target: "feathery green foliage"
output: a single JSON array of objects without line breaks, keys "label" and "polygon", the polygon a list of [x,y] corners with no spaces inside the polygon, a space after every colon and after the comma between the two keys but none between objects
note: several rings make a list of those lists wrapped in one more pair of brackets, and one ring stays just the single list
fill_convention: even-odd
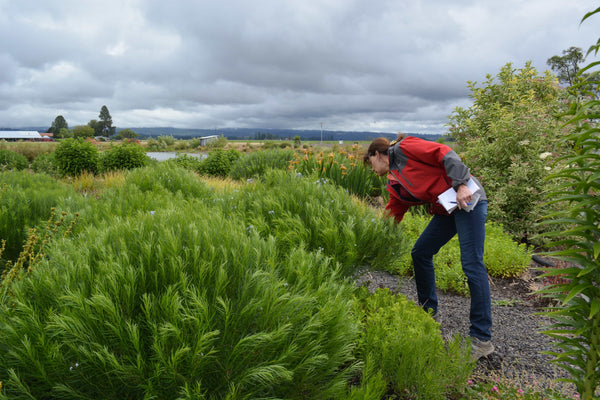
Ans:
[{"label": "feathery green foliage", "polygon": [[284,170],[288,168],[289,164],[295,157],[295,151],[288,149],[285,150],[277,149],[265,150],[243,154],[240,158],[235,161],[231,167],[230,174],[230,178],[238,180],[243,179],[258,178],[263,175],[269,169],[277,169]]},{"label": "feathery green foliage", "polygon": [[0,172],[0,238],[6,240],[6,245],[4,257],[9,260],[15,261],[22,249],[28,230],[43,222],[47,221],[51,214],[51,209],[58,206],[62,199],[79,197],[71,187],[53,179],[47,175],[33,174],[23,171],[14,171],[10,172]]},{"label": "feathery green foliage", "polygon": [[283,252],[298,247],[313,251],[320,251],[342,265],[345,274],[351,274],[360,264],[369,264],[377,268],[389,267],[406,249],[401,230],[390,219],[382,218],[380,214],[351,198],[343,189],[319,180],[314,181],[284,171],[274,170],[264,175],[261,181],[245,185],[241,191],[230,196],[212,200],[227,213],[233,213],[248,231],[256,232],[263,237],[274,236]]},{"label": "feathery green foliage", "polygon": [[[19,268],[19,279],[7,280],[0,308],[0,398],[88,398],[235,399],[268,398],[379,399],[391,389],[399,396],[417,387],[420,398],[436,398],[459,392],[465,365],[459,356],[463,351],[455,341],[446,349],[432,320],[408,301],[379,293],[371,300],[362,289],[358,293],[348,278],[362,264],[392,270],[407,251],[405,230],[338,187],[315,177],[311,179],[284,171],[270,171],[257,180],[216,191],[207,186],[197,174],[169,163],[158,163],[123,173],[123,182],[104,189],[93,196],[81,196],[68,185],[55,195],[56,216],[67,212],[63,227],[79,212],[77,227],[70,236],[54,235],[30,272]],[[1,175],[6,187],[44,187],[36,180],[62,186],[48,176],[12,172]],[[408,363],[423,371],[427,360],[446,372],[422,374],[394,367]],[[23,204],[38,193],[24,190]],[[446,386],[447,377],[453,374],[461,379]],[[427,388],[423,386],[427,376],[435,379]],[[426,358],[421,357],[423,346],[430,346]],[[349,386],[360,375],[360,385]]]},{"label": "feathery green foliage", "polygon": [[[358,349],[365,364],[365,370],[382,374],[397,397],[404,398],[430,400],[444,400],[464,391],[468,378],[472,372],[473,368],[469,360],[469,347],[461,345],[459,338],[454,338],[446,344],[439,333],[439,325],[416,305],[402,296],[394,296],[387,290],[378,290],[370,297],[364,288],[359,310],[364,330]],[[362,378],[368,380],[372,377],[368,375]]]},{"label": "feathery green foliage", "polygon": [[[96,228],[89,228],[75,240],[56,243],[28,278],[13,284],[11,299],[0,307],[0,375],[4,383],[3,398],[48,397],[83,398],[249,398],[272,397],[282,398],[331,397],[344,392],[349,375],[355,371],[352,354],[358,331],[356,322],[351,316],[351,287],[340,283],[333,266],[322,257],[297,250],[292,257],[282,257],[272,240],[265,241],[245,230],[227,217],[212,213],[196,204],[193,208],[171,209],[132,218],[114,219]],[[328,277],[317,282],[313,269],[327,271]],[[288,282],[286,275],[301,277]],[[190,224],[191,215],[197,218]]]}]

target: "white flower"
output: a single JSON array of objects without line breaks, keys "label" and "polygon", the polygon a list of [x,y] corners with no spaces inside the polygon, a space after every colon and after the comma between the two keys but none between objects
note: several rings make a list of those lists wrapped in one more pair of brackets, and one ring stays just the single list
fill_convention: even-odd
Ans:
[{"label": "white flower", "polygon": [[552,153],[550,152],[544,152],[542,153],[541,153],[539,157],[543,160],[552,155]]},{"label": "white flower", "polygon": [[522,140],[524,141],[520,141],[519,144],[520,145],[529,145],[530,143],[530,141],[528,140]]}]

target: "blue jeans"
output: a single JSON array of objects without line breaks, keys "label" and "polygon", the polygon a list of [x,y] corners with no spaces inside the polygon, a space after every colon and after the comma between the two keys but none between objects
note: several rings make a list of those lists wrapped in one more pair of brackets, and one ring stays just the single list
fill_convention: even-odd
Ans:
[{"label": "blue jeans", "polygon": [[487,201],[480,201],[471,212],[456,210],[451,216],[435,215],[416,242],[411,252],[413,263],[419,303],[426,310],[430,309],[437,314],[438,301],[436,291],[435,276],[433,257],[440,249],[458,233],[462,267],[466,276],[471,296],[470,317],[470,335],[484,341],[490,340],[492,323],[491,312],[491,298],[487,270],[483,262],[483,258],[485,235],[485,223],[487,215]]}]

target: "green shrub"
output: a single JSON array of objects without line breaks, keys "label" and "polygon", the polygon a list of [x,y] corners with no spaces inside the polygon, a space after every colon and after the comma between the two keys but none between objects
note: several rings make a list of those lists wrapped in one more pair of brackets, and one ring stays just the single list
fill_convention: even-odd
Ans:
[{"label": "green shrub", "polygon": [[468,110],[458,107],[450,119],[450,133],[457,143],[457,150],[467,162],[473,174],[481,180],[493,207],[489,209],[488,219],[501,224],[519,241],[537,244],[540,238],[535,236],[543,227],[535,224],[549,210],[542,204],[549,185],[544,179],[550,172],[554,161],[564,150],[560,140],[569,131],[555,115],[563,108],[567,93],[557,85],[555,77],[548,71],[541,75],[528,62],[523,69],[514,69],[510,63],[503,67],[496,77],[489,76],[482,86],[478,87],[476,82],[469,82],[473,104]]},{"label": "green shrub", "polygon": [[463,346],[457,337],[445,344],[439,332],[439,325],[420,308],[403,296],[393,296],[388,289],[378,290],[371,296],[367,295],[367,289],[363,288],[358,312],[363,323],[358,355],[364,363],[364,369],[369,372],[363,377],[363,381],[369,381],[373,373],[381,374],[387,383],[387,391],[379,393],[383,399],[385,394],[391,398],[404,398],[430,400],[454,398],[465,390],[468,378],[473,370],[468,346]]},{"label": "green shrub", "polygon": [[98,173],[99,153],[97,148],[89,142],[81,139],[73,139],[69,138],[61,141],[54,153],[54,160],[59,173],[64,176],[76,176],[83,172]]},{"label": "green shrub", "polygon": [[358,324],[352,314],[352,286],[337,283],[335,267],[322,257],[298,250],[288,256],[278,252],[273,242],[248,233],[237,222],[197,205],[193,207],[162,210],[134,218],[113,219],[102,226],[85,231],[75,240],[65,240],[54,245],[46,256],[26,278],[12,284],[10,297],[0,303],[0,376],[3,382],[2,398],[158,398],[162,399],[235,398],[343,398],[350,376],[356,373],[353,351],[358,336]]},{"label": "green shrub", "polygon": [[295,152],[291,150],[269,150],[265,151],[258,151],[245,154],[235,161],[231,167],[230,173],[230,177],[237,180],[242,179],[257,178],[264,174],[269,169],[276,169],[287,170],[290,162],[295,159]]},{"label": "green shrub", "polygon": [[39,173],[45,173],[52,176],[57,175],[58,171],[54,159],[54,152],[50,153],[45,153],[41,154],[35,158],[31,164],[31,168],[34,172]]},{"label": "green shrub", "polygon": [[147,150],[152,151],[163,151],[167,149],[167,145],[164,142],[153,139],[148,139],[147,144]]},{"label": "green shrub", "polygon": [[4,149],[0,149],[0,170],[22,170],[28,167],[29,163],[26,157],[16,152]]},{"label": "green shrub", "polygon": [[176,165],[187,170],[197,172],[201,171],[202,161],[197,157],[186,154],[180,154],[176,157],[168,160],[163,163]]},{"label": "green shrub", "polygon": [[262,145],[262,149],[264,150],[268,150],[277,148],[279,147],[277,143],[275,141],[271,140],[265,140]]},{"label": "green shrub", "polygon": [[160,192],[165,191],[170,194],[180,196],[186,199],[202,199],[210,196],[210,191],[197,175],[178,166],[167,163],[160,163],[143,169],[130,171],[127,177],[127,184],[137,186],[141,191],[148,192],[156,191]]},{"label": "green shrub", "polygon": [[207,157],[201,164],[199,172],[206,175],[224,177],[228,176],[231,169],[231,165],[241,156],[241,153],[235,149],[225,150],[218,148],[209,152]]},{"label": "green shrub", "polygon": [[176,150],[185,150],[189,148],[189,145],[187,141],[183,140],[179,140],[175,143],[174,148]]},{"label": "green shrub", "polygon": [[201,140],[198,138],[194,138],[190,140],[189,147],[192,149],[194,149],[200,146],[201,144]]},{"label": "green shrub", "polygon": [[486,225],[486,244],[484,254],[484,261],[490,275],[494,277],[507,278],[515,278],[521,276],[528,268],[531,262],[532,248],[522,243],[517,243],[507,234],[502,225],[489,221]]},{"label": "green shrub", "polygon": [[[527,270],[530,264],[532,252],[525,244],[519,244],[512,239],[511,235],[504,232],[501,225],[491,222],[486,222],[486,237],[484,253],[484,262],[491,277],[512,278],[517,277]],[[436,270],[436,284],[439,289],[446,291],[451,291],[465,296],[469,295],[467,279],[462,270],[458,237],[455,236],[451,241],[441,248],[438,254],[434,255],[434,263]],[[407,213],[401,223],[402,229],[410,246],[414,244],[431,219],[431,215],[422,215],[414,213]],[[402,275],[412,272],[412,260],[409,253],[404,253],[392,272]]]},{"label": "green shrub", "polygon": [[165,148],[169,146],[171,146],[175,144],[176,140],[172,135],[161,135],[156,139],[158,143],[160,143],[162,148],[164,146]]},{"label": "green shrub", "polygon": [[260,182],[245,185],[240,191],[213,201],[226,213],[231,214],[249,231],[258,233],[262,238],[275,237],[279,248],[284,252],[297,248],[305,248],[310,251],[322,252],[341,265],[344,275],[351,275],[359,265],[369,264],[375,268],[391,268],[406,250],[406,245],[401,230],[391,219],[383,218],[374,210],[354,199],[344,189],[320,181],[315,181],[280,170],[271,170],[264,175]]},{"label": "green shrub", "polygon": [[222,149],[226,146],[228,141],[227,138],[222,135],[217,138],[218,139],[209,140],[206,145],[207,150],[208,149]]},{"label": "green shrub", "polygon": [[72,187],[56,180],[45,174],[32,174],[25,171],[0,172],[0,238],[6,240],[6,247],[3,256],[7,259],[15,261],[21,251],[29,229],[35,227],[48,219],[52,212],[52,208],[57,206],[66,198],[79,198]]},{"label": "green shrub", "polygon": [[124,143],[118,146],[112,146],[107,150],[101,154],[100,161],[102,171],[125,170],[142,167],[148,163],[149,159],[144,148],[134,143]]}]

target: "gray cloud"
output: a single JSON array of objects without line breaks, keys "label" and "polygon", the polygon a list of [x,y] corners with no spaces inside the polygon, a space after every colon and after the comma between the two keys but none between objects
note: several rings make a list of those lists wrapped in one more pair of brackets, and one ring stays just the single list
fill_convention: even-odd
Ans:
[{"label": "gray cloud", "polygon": [[574,0],[567,6],[560,0],[453,1],[417,1],[411,2],[340,0],[221,0],[164,2],[155,0],[105,1],[26,0],[18,2],[0,2],[0,34],[4,38],[0,53],[0,127],[49,126],[57,115],[63,115],[71,127],[97,118],[101,105],[107,105],[117,126],[173,126],[186,128],[238,127],[319,129],[321,122],[327,129],[424,132],[442,133],[449,114],[455,107],[469,105],[466,81],[484,81],[487,74],[495,75],[508,61],[521,68],[530,59],[540,71],[547,69],[546,59],[573,45],[586,49],[600,37],[598,26],[590,21],[578,26],[583,14],[596,8],[594,0]]}]

